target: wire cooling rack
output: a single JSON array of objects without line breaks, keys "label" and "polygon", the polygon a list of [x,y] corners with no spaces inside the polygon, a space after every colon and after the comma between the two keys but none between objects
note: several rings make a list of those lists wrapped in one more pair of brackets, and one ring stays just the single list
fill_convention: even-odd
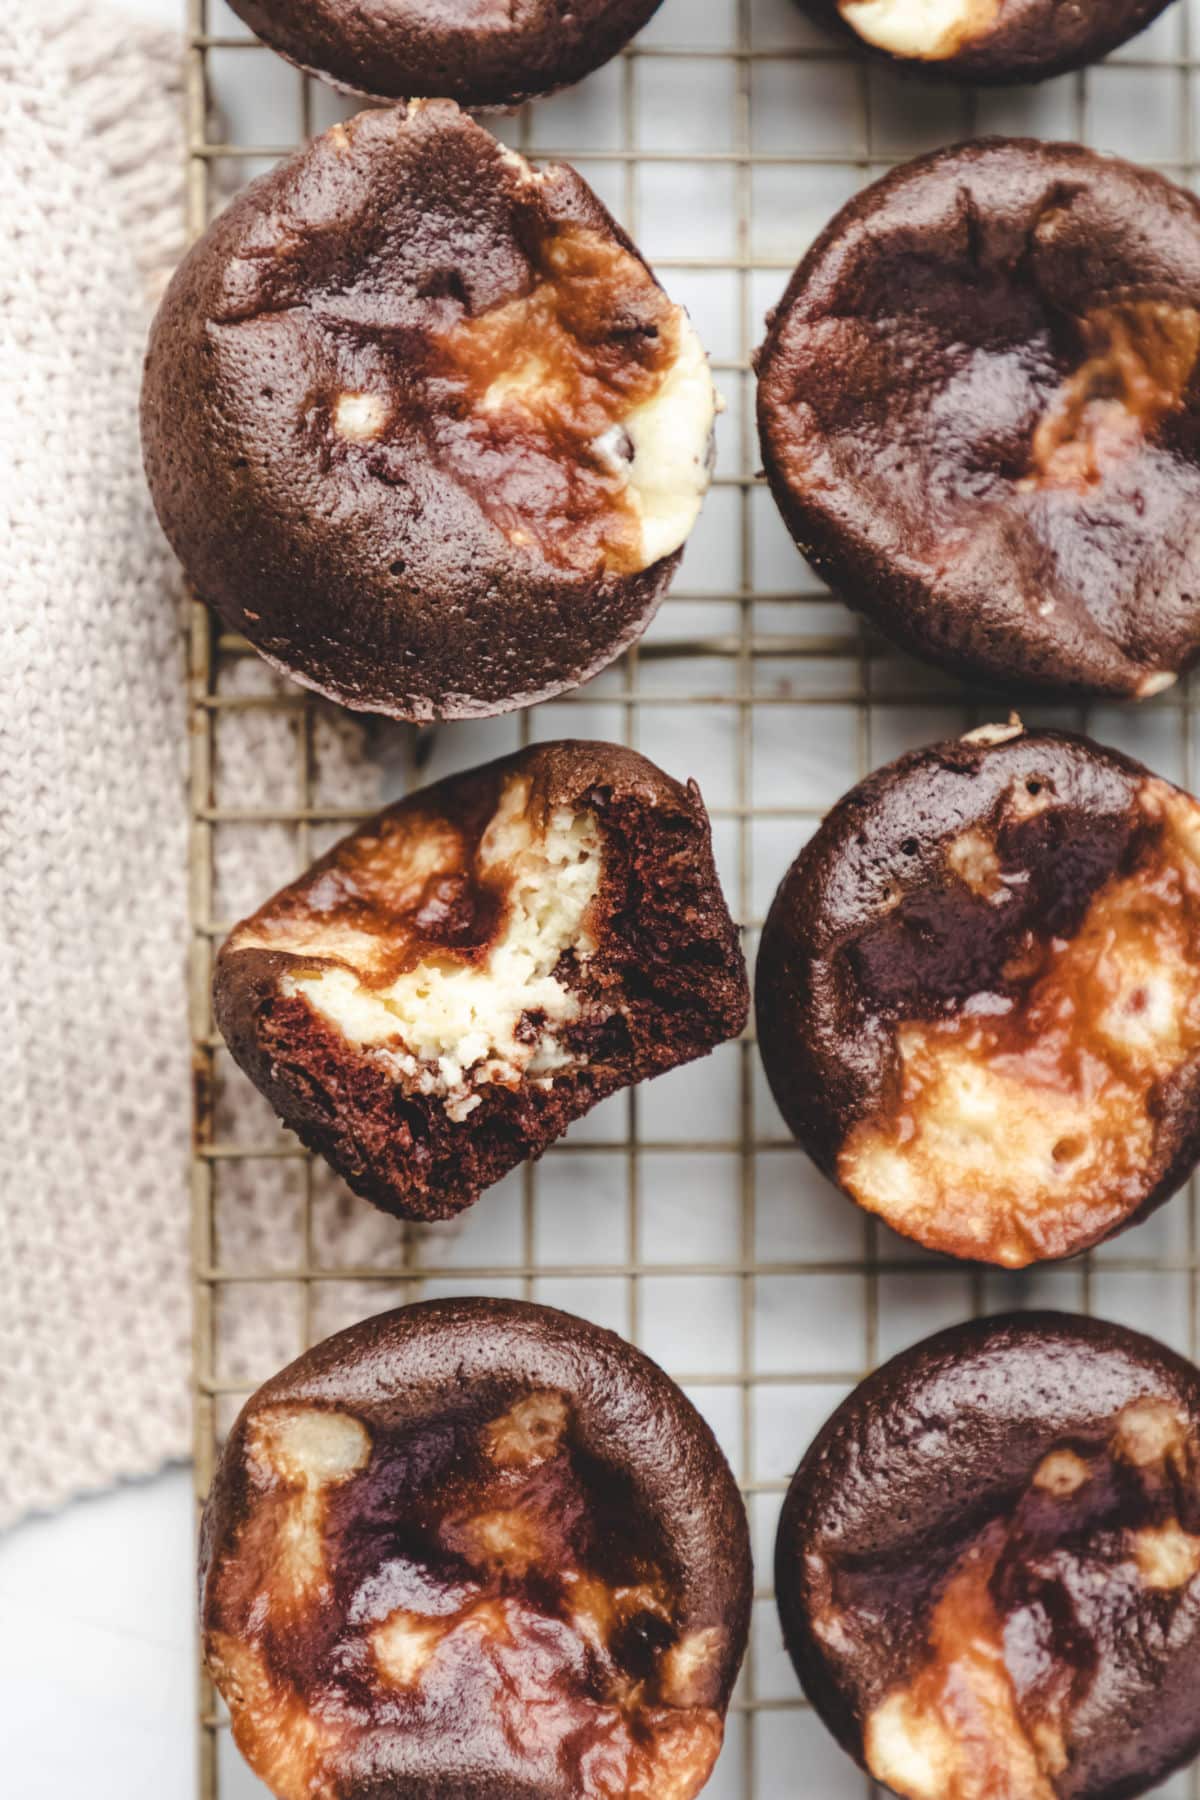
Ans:
[{"label": "wire cooling rack", "polygon": [[[1100,1312],[1197,1354],[1197,1205],[1189,1191],[1135,1232],[1071,1265],[1014,1276],[982,1272],[919,1254],[832,1192],[791,1142],[765,1088],[752,1037],[599,1108],[543,1160],[492,1190],[454,1233],[377,1221],[372,1253],[348,1265],[337,1228],[357,1204],[294,1143],[256,1102],[214,1034],[209,996],[212,956],[229,925],[361,816],[326,759],[336,711],[276,678],[195,604],[188,623],[192,709],[192,1005],[197,1103],[193,1180],[195,1299],[195,1460],[198,1497],[207,1493],[219,1441],[246,1391],[331,1328],[404,1299],[463,1291],[530,1296],[614,1326],[665,1364],[711,1421],[746,1492],[759,1571],[752,1638],[711,1800],[860,1800],[872,1791],[805,1706],[781,1646],[769,1581],[775,1520],[788,1476],[820,1421],[876,1362],[930,1331],[976,1312],[1041,1304]],[[969,690],[890,651],[824,591],[796,554],[757,475],[750,353],[795,261],[827,218],[861,185],[901,158],[982,131],[1071,138],[1155,165],[1187,184],[1195,177],[1193,23],[1182,3],[1106,65],[1035,88],[980,95],[890,76],[815,29],[789,0],[667,0],[635,46],[580,87],[501,122],[500,134],[536,159],[560,155],[580,167],[696,319],[727,401],[714,488],[673,592],[641,646],[577,694],[505,720],[373,733],[384,798],[536,739],[572,734],[625,741],[704,789],[727,895],[743,924],[748,955],[778,879],[827,806],[870,769],[908,747],[1008,714],[1007,698]],[[219,0],[188,0],[189,227],[197,234],[233,186],[351,108],[256,44]],[[1191,683],[1142,708],[1035,706],[1026,719],[1087,729],[1195,787]],[[201,1800],[243,1800],[266,1793],[241,1765],[216,1696],[202,1677],[199,1699]],[[278,793],[232,791],[220,747],[226,722],[249,715],[292,772]],[[222,890],[222,849],[252,839],[276,857],[270,880],[234,901]],[[265,1197],[293,1247],[266,1266],[241,1222]],[[1200,1796],[1195,1770],[1160,1791],[1174,1800]]]}]

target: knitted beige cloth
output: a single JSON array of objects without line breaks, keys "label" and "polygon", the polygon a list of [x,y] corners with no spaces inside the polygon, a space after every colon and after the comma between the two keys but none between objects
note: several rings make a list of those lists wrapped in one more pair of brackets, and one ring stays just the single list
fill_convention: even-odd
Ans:
[{"label": "knitted beige cloth", "polygon": [[[154,522],[141,471],[136,417],[141,354],[151,306],[183,244],[181,45],[85,0],[9,0],[0,11],[0,484],[0,1194],[0,1525],[121,1477],[145,1474],[189,1449],[188,1366],[191,1336],[186,1165],[188,1098],[185,740],[179,575]],[[249,1164],[224,1194],[222,1257],[268,1264],[295,1259],[294,1219]],[[219,741],[221,791],[251,805],[292,793],[295,763],[286,745],[262,738],[262,714],[236,714]],[[294,1299],[277,1290],[237,1290],[221,1329],[232,1366],[261,1376],[293,1349]],[[223,916],[259,903],[281,878],[268,834],[219,846]],[[374,804],[379,781],[353,720],[331,713],[320,722],[327,773],[343,804]],[[356,1257],[388,1253],[380,1227],[342,1193],[330,1201]],[[262,1139],[261,1102],[235,1072],[221,1128],[234,1131],[247,1108]],[[234,678],[249,683],[277,680],[253,659]]]}]

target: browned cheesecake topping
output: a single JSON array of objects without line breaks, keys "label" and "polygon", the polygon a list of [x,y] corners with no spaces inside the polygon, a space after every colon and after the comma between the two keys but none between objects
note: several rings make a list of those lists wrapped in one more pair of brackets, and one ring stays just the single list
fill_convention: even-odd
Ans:
[{"label": "browned cheesecake topping", "polygon": [[[1069,938],[1024,931],[1004,968],[982,974],[979,990],[945,1017],[904,1019],[896,1026],[894,1070],[883,1109],[852,1128],[839,1156],[838,1178],[859,1202],[908,1232],[956,1253],[1015,1266],[1069,1252],[1080,1240],[1100,1237],[1135,1208],[1154,1154],[1160,1094],[1200,1051],[1200,808],[1187,796],[1147,779],[1137,797],[1141,815],[1154,828],[1134,866],[1116,872],[1093,896],[1078,928]],[[951,874],[998,909],[1013,904],[1025,875],[1006,870],[984,832],[975,829],[952,842],[945,858]],[[1030,811],[1040,804],[1020,783],[1016,803]]]},{"label": "browned cheesecake topping", "polygon": [[571,1404],[561,1392],[535,1389],[490,1417],[443,1418],[396,1434],[368,1428],[350,1412],[289,1404],[257,1414],[246,1445],[254,1508],[209,1580],[208,1653],[215,1680],[229,1702],[238,1745],[283,1800],[346,1793],[342,1772],[376,1729],[425,1731],[454,1718],[463,1733],[481,1707],[510,1742],[557,1757],[565,1789],[585,1800],[691,1800],[706,1781],[723,1739],[715,1672],[725,1649],[722,1628],[683,1632],[672,1560],[617,1471],[599,1468],[573,1441]]},{"label": "browned cheesecake topping", "polygon": [[928,1623],[928,1654],[906,1685],[892,1689],[865,1721],[864,1748],[870,1771],[906,1800],[1054,1800],[1072,1765],[1072,1716],[1086,1695],[1100,1654],[1071,1597],[1082,1589],[1149,1590],[1176,1598],[1200,1571],[1200,1535],[1196,1535],[1198,1456],[1185,1419],[1171,1403],[1150,1395],[1122,1410],[1106,1445],[1059,1447],[1043,1457],[1009,1515],[988,1522],[961,1552],[934,1605]]}]

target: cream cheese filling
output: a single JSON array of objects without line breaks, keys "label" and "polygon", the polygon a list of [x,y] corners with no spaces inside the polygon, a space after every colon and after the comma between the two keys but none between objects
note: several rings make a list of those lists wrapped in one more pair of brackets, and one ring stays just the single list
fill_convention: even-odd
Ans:
[{"label": "cream cheese filling", "polygon": [[478,876],[503,883],[508,905],[500,934],[480,963],[445,953],[429,957],[385,986],[370,986],[349,966],[286,974],[280,984],[284,995],[299,995],[351,1043],[374,1054],[399,1080],[423,1094],[443,1097],[450,1117],[461,1121],[482,1102],[476,1088],[489,1083],[512,1086],[530,1078],[549,1084],[555,1073],[576,1061],[560,1041],[559,1030],[582,1018],[582,999],[554,973],[568,949],[584,963],[596,948],[585,918],[599,888],[603,863],[601,831],[594,815],[558,807],[539,830],[527,817],[528,784],[512,782],[480,843]]},{"label": "cream cheese filling", "polygon": [[839,10],[843,19],[864,41],[895,56],[941,61],[951,57],[969,40],[983,35],[993,26],[1000,11],[1000,0],[841,0]]},{"label": "cream cheese filling", "polygon": [[695,525],[712,478],[713,433],[719,406],[707,355],[685,311],[678,309],[678,352],[654,395],[631,410],[614,430],[623,434],[633,454],[624,456],[610,448],[611,432],[596,444],[611,466],[624,472],[627,496],[640,517],[642,539],[642,567],[648,567],[681,549]]},{"label": "cream cheese filling", "polygon": [[[1199,810],[1195,801],[1152,781],[1144,784],[1138,801],[1149,817],[1166,819],[1162,848],[1154,866],[1116,877],[1097,892],[1071,944],[1061,943],[1016,1013],[967,1012],[943,1021],[905,1020],[896,1031],[902,1102],[883,1118],[864,1121],[851,1132],[839,1156],[839,1179],[860,1204],[922,1240],[1018,1267],[1045,1253],[1061,1254],[1057,1238],[1089,1217],[1097,1235],[1130,1210],[1154,1160],[1157,1126],[1154,1090],[1195,1055],[1200,1038],[1200,974],[1194,937],[1200,917]],[[985,843],[968,834],[951,846],[946,862],[957,878],[1000,905],[1007,897]]]}]

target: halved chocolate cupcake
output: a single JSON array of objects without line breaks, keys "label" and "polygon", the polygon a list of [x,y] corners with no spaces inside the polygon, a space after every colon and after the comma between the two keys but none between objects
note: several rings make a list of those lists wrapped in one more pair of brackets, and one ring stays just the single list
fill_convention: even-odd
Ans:
[{"label": "halved chocolate cupcake", "polygon": [[233,932],[219,955],[215,985],[216,1018],[233,1054],[292,1129],[370,1201],[401,1216],[430,1219],[457,1213],[518,1163],[537,1156],[577,1118],[610,1093],[704,1054],[743,1028],[749,1005],[744,961],[713,864],[709,823],[695,784],[683,788],[643,758],[618,746],[569,741],[537,746],[415,794],[360,828]]},{"label": "halved chocolate cupcake", "polygon": [[333,129],[239,194],[176,271],[152,332],[143,389],[142,426],[147,473],[162,525],[201,596],[281,670],[349,706],[415,720],[496,713],[558,693],[592,676],[643,632],[668,586],[708,485],[716,399],[707,360],[692,327],[580,176],[561,164],[538,173],[446,101],[370,113]]},{"label": "halved chocolate cupcake", "polygon": [[815,1161],[862,1206],[931,1250],[1012,1267],[1073,1254],[1142,1219],[1180,1187],[1200,1157],[1200,803],[1125,757],[1076,736],[1023,730],[1014,723],[909,754],[872,775],[834,808],[781,883],[765,927],[757,972],[758,1031],[764,1065],[783,1116]]},{"label": "halved chocolate cupcake", "polygon": [[1058,0],[807,0],[808,10],[822,22],[839,22],[861,41],[899,66],[975,85],[1039,81],[1098,60],[1143,30],[1164,10],[1169,0],[1100,0],[1086,7],[1062,5]]},{"label": "halved chocolate cupcake", "polygon": [[450,1299],[371,1318],[313,1348],[250,1398],[226,1446],[203,1518],[200,1599],[208,1668],[229,1705],[235,1741],[279,1800],[690,1800],[704,1787],[722,1743],[724,1716],[745,1646],[752,1588],[748,1532],[738,1489],[710,1429],[662,1370],[614,1335],[556,1310],[514,1302]]},{"label": "halved chocolate cupcake", "polygon": [[805,1691],[841,1745],[894,1794],[914,1800],[1134,1800],[1200,1750],[1200,1376],[1192,1365],[1149,1338],[1109,1323],[1052,1314],[1030,1314],[961,1325],[906,1351],[859,1386],[823,1429],[799,1467],[784,1507],[777,1544],[776,1583],[785,1638]]},{"label": "halved chocolate cupcake", "polygon": [[444,96],[470,108],[511,109],[531,98],[577,82],[614,56],[652,17],[662,0],[524,0],[516,7],[491,0],[389,0],[309,0],[299,9],[289,0],[229,0],[233,10],[274,50],[340,89],[376,99],[407,99],[428,95]]},{"label": "halved chocolate cupcake", "polygon": [[1074,146],[1019,140],[979,140],[915,160],[864,190],[835,218],[800,265],[771,323],[759,360],[759,418],[766,474],[793,537],[842,597],[903,646],[971,677],[1140,698],[1160,692],[1197,659],[1200,635],[1200,202],[1154,173]]}]

